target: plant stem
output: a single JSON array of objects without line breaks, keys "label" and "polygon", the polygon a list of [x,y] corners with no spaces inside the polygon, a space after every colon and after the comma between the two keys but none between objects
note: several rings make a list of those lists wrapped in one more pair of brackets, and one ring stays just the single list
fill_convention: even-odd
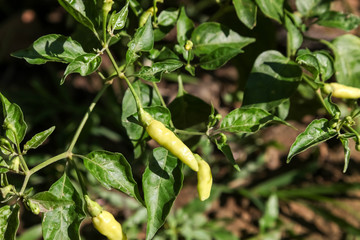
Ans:
[{"label": "plant stem", "polygon": [[180,97],[184,95],[183,81],[182,78],[181,74],[179,73],[177,78],[178,82],[178,90],[177,97]]},{"label": "plant stem", "polygon": [[80,185],[82,192],[83,196],[87,195],[87,191],[85,181],[84,183],[84,179],[80,171],[77,166],[76,162],[75,161],[71,156],[69,159],[69,161],[73,166],[75,169],[78,179],[78,181]]},{"label": "plant stem", "polygon": [[131,83],[128,79],[123,72],[121,72],[112,54],[108,48],[106,48],[106,51],[116,71],[119,78],[125,80],[136,102],[138,113],[141,108],[142,110],[142,105],[140,100],[136,92]]},{"label": "plant stem", "polygon": [[206,133],[202,132],[193,131],[189,131],[177,129],[175,129],[174,132],[179,134],[194,135],[206,135]]},{"label": "plant stem", "polygon": [[72,151],[76,143],[83,128],[89,116],[93,110],[96,105],[97,102],[103,94],[109,85],[110,84],[105,83],[101,90],[98,93],[90,105],[79,126],[73,138],[67,151],[69,154],[73,152]]},{"label": "plant stem", "polygon": [[28,182],[31,176],[31,175],[40,170],[55,162],[65,158],[69,157],[71,154],[67,152],[64,152],[49,159],[39,164],[30,170],[29,170],[26,172],[24,181],[21,189],[19,193],[21,195],[23,194],[26,188]]}]

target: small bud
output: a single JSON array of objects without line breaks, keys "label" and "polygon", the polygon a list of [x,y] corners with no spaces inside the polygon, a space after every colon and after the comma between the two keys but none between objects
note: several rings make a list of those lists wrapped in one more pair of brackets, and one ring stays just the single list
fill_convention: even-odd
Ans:
[{"label": "small bud", "polygon": [[0,188],[0,192],[1,192],[3,198],[7,198],[6,197],[9,193],[13,192],[14,188],[15,189],[13,185],[7,185],[7,186]]},{"label": "small bud", "polygon": [[186,51],[190,51],[191,50],[193,46],[193,42],[191,40],[187,40],[186,44],[185,45],[185,49]]},{"label": "small bud", "polygon": [[102,10],[104,15],[106,16],[111,10],[113,3],[114,3],[113,0],[104,0],[103,3]]},{"label": "small bud", "polygon": [[9,168],[10,169],[16,172],[17,173],[19,172],[20,160],[19,156],[15,156],[12,160],[10,165]]},{"label": "small bud", "polygon": [[30,210],[30,211],[36,215],[38,215],[40,212],[40,208],[38,203],[33,202],[30,200],[29,199],[26,203]]}]

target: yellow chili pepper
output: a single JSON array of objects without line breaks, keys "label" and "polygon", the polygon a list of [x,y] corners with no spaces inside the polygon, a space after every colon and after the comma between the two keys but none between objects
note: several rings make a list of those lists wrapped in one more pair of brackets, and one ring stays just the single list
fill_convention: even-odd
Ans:
[{"label": "yellow chili pepper", "polygon": [[150,136],[153,139],[168,150],[174,155],[187,165],[193,170],[197,172],[199,168],[198,163],[195,158],[194,155],[188,147],[170,130],[166,128],[164,124],[156,120],[149,114],[142,109],[140,109],[140,118],[143,125]]},{"label": "yellow chili pepper", "polygon": [[328,83],[330,84],[325,84],[324,89],[324,91],[328,93],[332,92],[332,96],[339,98],[350,99],[356,99],[360,98],[360,88],[352,87],[337,83]]},{"label": "yellow chili pepper", "polygon": [[154,15],[157,11],[157,7],[154,12],[154,7],[151,7],[144,12],[143,13],[140,17],[139,20],[139,27],[140,27],[144,26],[149,16],[154,16]]},{"label": "yellow chili pepper", "polygon": [[97,203],[93,201],[92,201],[86,194],[85,199],[87,206],[87,208],[89,212],[92,217],[92,222],[94,226],[99,232],[105,236],[110,240],[127,240],[127,236],[123,233],[121,225],[114,217],[110,212],[103,210],[101,206]]},{"label": "yellow chili pepper", "polygon": [[199,170],[197,173],[198,182],[197,187],[199,198],[202,202],[203,201],[209,198],[211,190],[212,184],[213,178],[212,180],[212,175],[210,167],[206,161],[201,158],[198,154],[194,154],[196,159],[198,162]]},{"label": "yellow chili pepper", "polygon": [[126,240],[127,238],[125,234],[123,233],[122,228],[119,222],[117,222],[112,214],[107,211],[103,210],[102,211],[98,216],[92,218],[92,221],[94,226],[99,232],[105,236],[110,240]]}]

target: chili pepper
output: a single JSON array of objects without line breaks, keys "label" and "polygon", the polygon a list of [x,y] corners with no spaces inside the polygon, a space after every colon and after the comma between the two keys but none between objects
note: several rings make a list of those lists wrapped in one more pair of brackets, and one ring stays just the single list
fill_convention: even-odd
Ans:
[{"label": "chili pepper", "polygon": [[87,204],[87,208],[89,212],[92,217],[92,222],[94,226],[99,232],[105,236],[110,240],[127,240],[127,236],[123,233],[121,225],[114,217],[110,212],[103,210],[101,206],[97,203],[93,201],[86,195],[85,200]]},{"label": "chili pepper", "polygon": [[199,170],[197,173],[198,182],[197,187],[199,197],[201,201],[203,201],[209,198],[211,190],[212,184],[212,175],[210,167],[206,161],[201,158],[198,154],[194,154],[197,161],[198,162]]},{"label": "chili pepper", "polygon": [[339,98],[350,99],[356,99],[360,98],[360,88],[352,87],[337,83],[330,83],[324,85],[324,91],[327,93],[332,93],[332,96]]},{"label": "chili pepper", "polygon": [[157,7],[154,12],[154,7],[151,7],[144,12],[143,13],[140,17],[139,20],[139,27],[140,27],[144,26],[147,20],[150,16],[154,16],[154,15],[157,11]]},{"label": "chili pepper", "polygon": [[193,153],[191,151],[172,131],[165,127],[165,125],[159,121],[155,120],[150,114],[146,112],[142,109],[140,109],[140,117],[141,121],[147,132],[150,136],[153,139],[168,150],[179,159],[193,170],[197,172],[199,168],[198,163],[195,158]]}]

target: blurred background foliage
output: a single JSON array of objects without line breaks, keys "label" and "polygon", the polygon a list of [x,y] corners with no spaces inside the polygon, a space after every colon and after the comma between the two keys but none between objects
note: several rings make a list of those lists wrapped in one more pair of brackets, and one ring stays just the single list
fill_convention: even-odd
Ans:
[{"label": "blurred background foliage", "polygon": [[[241,169],[238,173],[215,147],[201,140],[198,146],[211,164],[215,186],[210,199],[202,204],[196,197],[196,176],[188,172],[183,188],[167,221],[155,239],[329,239],[360,239],[360,155],[354,150],[347,173],[343,174],[343,154],[340,143],[336,139],[301,154],[289,164],[285,163],[288,150],[295,137],[315,117],[322,116],[324,112],[305,86],[301,85],[298,92],[293,96],[288,119],[298,130],[282,126],[272,126],[251,136],[237,135],[229,136],[234,156]],[[24,61],[10,57],[10,53],[27,47],[40,36],[52,33],[71,35],[75,40],[84,41],[86,32],[60,6],[56,0],[24,0],[10,1],[0,0],[0,91],[11,101],[22,107],[26,121],[29,125],[29,136],[55,125],[56,131],[43,146],[30,154],[27,160],[29,165],[37,163],[64,150],[89,104],[100,87],[100,80],[93,76],[81,77],[75,74],[68,78],[64,85],[58,86],[65,66],[61,64],[29,65]],[[217,111],[223,115],[240,106],[247,77],[257,56],[265,50],[275,49],[286,54],[286,30],[280,25],[258,13],[257,26],[251,31],[239,21],[229,1],[185,0],[181,1],[167,1],[159,5],[160,10],[185,4],[189,17],[197,24],[206,21],[217,21],[243,35],[256,38],[256,42],[245,48],[243,53],[219,70],[207,72],[199,70],[195,77],[184,76],[185,90],[208,103],[213,103]],[[113,86],[101,100],[86,125],[76,146],[76,151],[84,153],[99,149],[120,152],[131,162],[135,179],[139,181],[144,170],[144,159],[134,159],[133,147],[121,125],[121,101],[126,87],[118,81]],[[129,239],[143,239],[145,235],[146,210],[135,201],[118,192],[105,190],[87,173],[91,193],[101,198],[106,209],[114,213],[123,224]],[[45,190],[63,174],[65,161],[60,161],[31,178],[31,184],[38,191]],[[27,211],[22,211],[19,240],[41,239],[40,218]],[[173,75],[168,74],[159,85],[161,92],[168,104],[175,98],[178,89]],[[309,37],[317,37],[329,40],[345,32],[318,26],[308,31]],[[332,2],[336,10],[347,10],[359,15],[360,5],[359,1],[341,0]],[[94,230],[89,221],[84,221],[81,231],[84,239],[101,239],[100,235]],[[305,40],[302,46],[312,50],[325,49],[324,45]],[[120,59],[124,52],[125,41],[113,48],[114,54]],[[130,10],[130,33],[138,26],[136,18]],[[176,31],[170,31],[163,44],[174,42],[176,38]],[[149,7],[149,1],[139,1],[145,10]],[[104,68],[109,67],[109,60],[103,57]],[[287,1],[288,7],[294,7],[294,1]],[[359,28],[351,32],[359,36]]]}]

